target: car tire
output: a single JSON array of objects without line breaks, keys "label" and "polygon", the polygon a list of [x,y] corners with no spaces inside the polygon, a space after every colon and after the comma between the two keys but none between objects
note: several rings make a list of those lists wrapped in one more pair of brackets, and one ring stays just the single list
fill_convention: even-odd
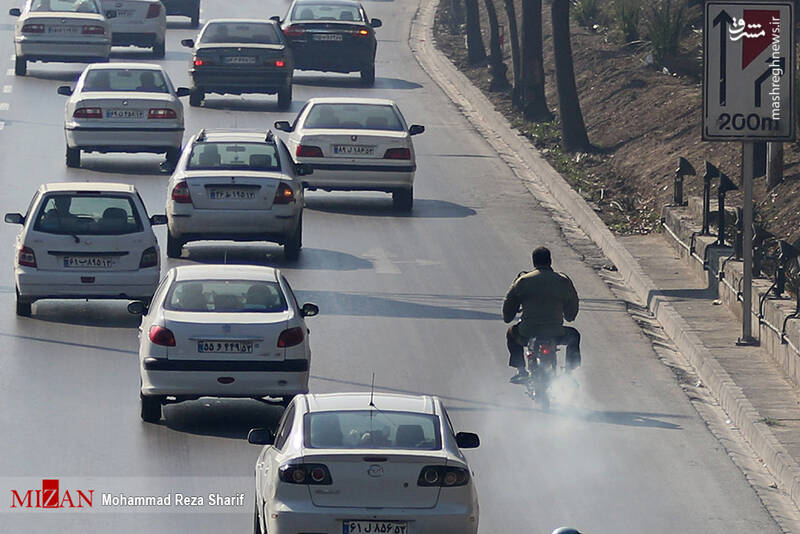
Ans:
[{"label": "car tire", "polygon": [[81,161],[81,152],[80,148],[71,148],[67,146],[66,151],[66,163],[67,167],[74,168],[80,167]]},{"label": "car tire", "polygon": [[258,495],[255,496],[254,511],[253,534],[264,534],[259,520],[258,509]]},{"label": "car tire", "polygon": [[202,90],[197,88],[193,88],[189,96],[189,100],[190,106],[195,107],[199,107],[202,103],[206,93]]},{"label": "car tire", "polygon": [[191,28],[195,28],[199,27],[200,21],[200,2],[198,1],[197,5],[194,10],[190,16]]},{"label": "car tire", "polygon": [[16,289],[16,315],[23,317],[31,317],[32,313],[32,303],[23,301],[20,297],[19,291],[20,290]]},{"label": "car tire", "polygon": [[363,86],[370,87],[374,86],[375,80],[375,68],[374,63],[360,71],[361,83]]},{"label": "car tire", "polygon": [[167,257],[172,258],[180,258],[182,253],[183,243],[181,240],[172,236],[168,229],[167,236]]},{"label": "car tire", "polygon": [[153,49],[153,57],[159,59],[165,58],[165,51],[166,45],[165,41],[159,43],[158,42],[154,44]]},{"label": "car tire", "polygon": [[150,423],[157,423],[161,418],[162,413],[161,398],[157,396],[145,396],[140,393],[140,401],[141,409],[140,414],[143,421]]},{"label": "car tire", "polygon": [[393,208],[399,211],[406,212],[410,212],[413,207],[413,188],[409,188],[399,189],[392,192]]},{"label": "car tire", "polygon": [[19,76],[25,76],[27,73],[27,61],[24,57],[16,56],[15,59],[15,74]]},{"label": "car tire", "polygon": [[301,216],[296,229],[294,233],[284,245],[284,255],[287,260],[295,261],[299,259],[300,251],[302,247],[302,216]]},{"label": "car tire", "polygon": [[174,169],[180,159],[181,151],[179,148],[170,148],[166,150],[165,158],[167,163]]},{"label": "car tire", "polygon": [[289,86],[283,89],[278,92],[278,107],[282,110],[286,110],[290,108],[292,99],[292,85],[290,84]]}]

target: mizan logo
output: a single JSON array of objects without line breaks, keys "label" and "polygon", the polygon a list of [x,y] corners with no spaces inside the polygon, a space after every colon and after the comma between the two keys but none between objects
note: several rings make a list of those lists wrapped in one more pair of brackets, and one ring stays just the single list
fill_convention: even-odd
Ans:
[{"label": "mizan logo", "polygon": [[93,496],[94,490],[73,490],[72,493],[68,490],[60,491],[60,483],[59,479],[43,479],[41,489],[30,489],[22,493],[15,490],[11,490],[11,503],[10,508],[45,508],[49,509],[68,508],[92,508],[93,504]]}]

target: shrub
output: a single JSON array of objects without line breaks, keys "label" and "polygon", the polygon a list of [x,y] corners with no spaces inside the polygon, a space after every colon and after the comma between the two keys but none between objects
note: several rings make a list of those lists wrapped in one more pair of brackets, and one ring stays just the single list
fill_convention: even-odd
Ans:
[{"label": "shrub", "polygon": [[641,9],[640,0],[615,0],[614,7],[614,12],[617,24],[622,34],[622,37],[625,43],[632,43],[639,40],[639,24]]},{"label": "shrub", "polygon": [[575,19],[579,25],[590,29],[598,20],[600,13],[598,2],[598,0],[573,0],[573,7],[572,11]]},{"label": "shrub", "polygon": [[645,21],[646,37],[656,63],[661,64],[675,57],[679,50],[679,44],[685,21],[685,8],[683,4],[676,7],[675,4],[679,3],[672,0],[655,0],[648,9]]}]

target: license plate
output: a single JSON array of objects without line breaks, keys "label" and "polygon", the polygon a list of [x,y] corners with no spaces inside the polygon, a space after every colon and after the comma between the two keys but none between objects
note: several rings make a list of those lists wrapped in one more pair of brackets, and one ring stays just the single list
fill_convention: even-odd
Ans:
[{"label": "license plate", "polygon": [[337,155],[369,156],[374,156],[375,145],[353,145],[333,144],[333,153]]},{"label": "license plate", "polygon": [[343,534],[408,534],[408,525],[406,521],[391,521],[369,520],[345,520],[343,523]]},{"label": "license plate", "polygon": [[254,199],[256,195],[255,191],[247,189],[242,189],[222,188],[218,189],[209,189],[208,195],[210,199],[217,200],[247,200]]},{"label": "license plate", "polygon": [[225,57],[223,61],[227,64],[255,64],[257,59],[253,56],[231,56],[229,57]]},{"label": "license plate", "polygon": [[80,32],[80,28],[73,26],[48,26],[47,32],[51,34],[76,34]]},{"label": "license plate", "polygon": [[116,12],[118,18],[125,17],[130,17],[135,15],[135,9],[117,9]]},{"label": "license plate", "polygon": [[206,340],[202,341],[198,341],[198,353],[253,353],[253,342],[235,341],[223,341]]},{"label": "license plate", "polygon": [[130,109],[112,109],[106,111],[106,118],[115,119],[141,119],[144,117],[144,113],[142,110]]},{"label": "license plate", "polygon": [[113,257],[95,256],[63,256],[63,266],[66,268],[111,268],[115,266],[115,261]]},{"label": "license plate", "polygon": [[327,34],[321,33],[323,34],[313,34],[313,40],[322,41],[342,41],[344,37],[340,34]]}]

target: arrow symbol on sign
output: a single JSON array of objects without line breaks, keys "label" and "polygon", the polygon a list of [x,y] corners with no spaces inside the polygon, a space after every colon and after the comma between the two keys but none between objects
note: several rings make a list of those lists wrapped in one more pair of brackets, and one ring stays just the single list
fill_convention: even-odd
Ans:
[{"label": "arrow symbol on sign", "polygon": [[726,106],[726,89],[727,67],[727,39],[728,25],[734,22],[730,15],[723,9],[713,20],[713,27],[720,25],[720,75],[719,102],[720,106]]},{"label": "arrow symbol on sign", "polygon": [[780,69],[781,73],[781,78],[785,69],[785,64],[786,58],[781,56],[778,60],[778,66],[774,65],[772,58],[768,58],[766,62],[772,65],[761,75],[754,81],[754,103],[756,107],[761,107],[762,103],[762,93],[761,86],[765,80],[772,76],[773,69]]}]

